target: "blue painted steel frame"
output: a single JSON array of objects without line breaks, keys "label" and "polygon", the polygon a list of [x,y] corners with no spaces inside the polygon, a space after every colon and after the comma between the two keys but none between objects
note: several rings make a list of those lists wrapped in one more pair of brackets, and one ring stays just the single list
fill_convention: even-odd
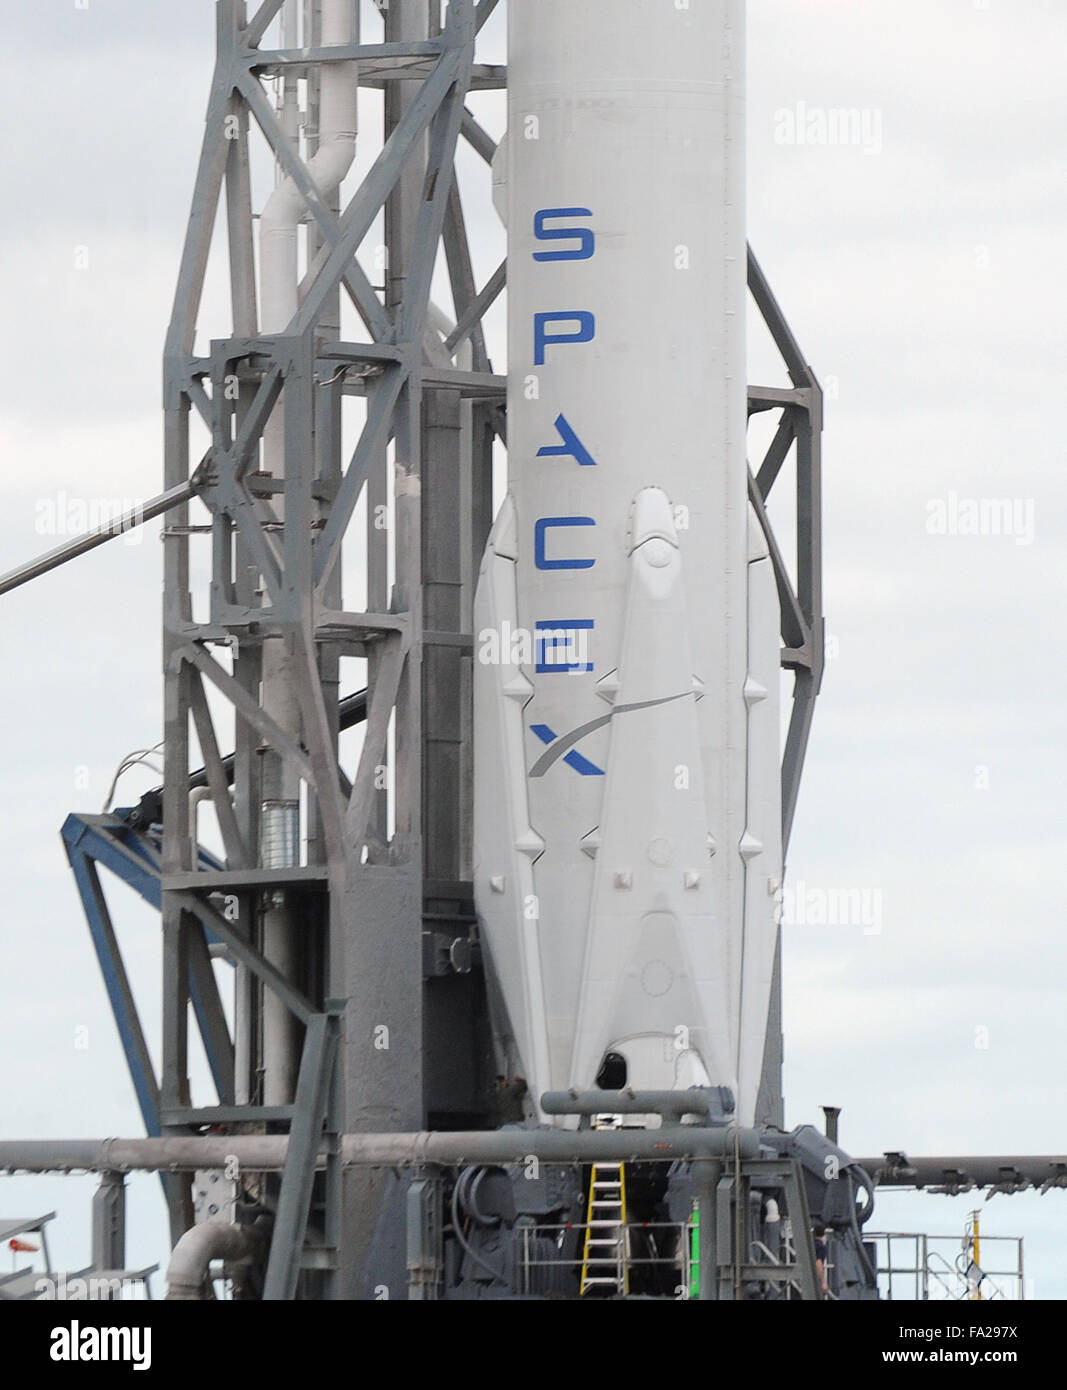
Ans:
[{"label": "blue painted steel frame", "polygon": [[[150,837],[132,829],[119,814],[97,816],[69,814],[60,832],[75,880],[148,1136],[161,1135],[159,1084],[152,1067],[136,1007],[97,874],[97,866],[104,866],[158,912],[161,905],[160,854]],[[225,1100],[224,1071],[211,1039],[203,998],[191,973],[190,995],[210,1069],[220,1100]],[[220,871],[222,864],[206,851],[199,849],[199,869]],[[209,929],[201,927],[209,944],[217,939]]]}]

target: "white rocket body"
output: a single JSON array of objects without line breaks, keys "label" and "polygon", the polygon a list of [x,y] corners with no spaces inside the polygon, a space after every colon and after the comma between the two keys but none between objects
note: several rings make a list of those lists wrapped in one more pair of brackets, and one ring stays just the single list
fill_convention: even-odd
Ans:
[{"label": "white rocket body", "polygon": [[525,1075],[534,1101],[547,1089],[592,1087],[607,1052],[626,1058],[628,1086],[650,1090],[712,1083],[733,1089],[739,1122],[752,1123],[759,1088],[772,974],[781,865],[778,700],[780,615],[771,565],[747,504],[746,453],[743,5],[739,0],[704,0],[685,9],[657,0],[513,0],[509,8],[509,132],[499,178],[509,232],[509,494],[494,527],[479,580],[475,617],[475,891],[493,987],[500,1067]]}]

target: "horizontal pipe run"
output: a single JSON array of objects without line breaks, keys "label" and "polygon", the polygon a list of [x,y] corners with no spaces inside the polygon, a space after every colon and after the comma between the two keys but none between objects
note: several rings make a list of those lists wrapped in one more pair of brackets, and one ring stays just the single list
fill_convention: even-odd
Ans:
[{"label": "horizontal pipe run", "polygon": [[52,570],[111,539],[147,522],[192,499],[196,494],[192,483],[184,483],[78,537],[73,538],[34,560],[22,565],[0,577],[0,596]]},{"label": "horizontal pipe run", "polygon": [[[729,1157],[739,1150],[742,1159],[759,1156],[759,1131],[728,1126],[712,1129],[693,1126],[649,1130],[571,1131],[547,1128],[488,1131],[424,1132],[345,1135],[342,1140],[342,1162],[345,1167],[420,1164],[457,1165],[518,1162],[532,1156],[547,1162],[638,1160],[668,1161]],[[288,1136],[252,1136],[244,1135],[131,1139],[33,1140],[0,1140],[0,1172],[151,1171],[186,1172],[224,1167],[235,1157],[243,1170],[255,1172],[282,1171],[288,1148]],[[317,1164],[324,1167],[326,1155],[321,1153]]]},{"label": "horizontal pipe run", "polygon": [[914,1157],[900,1152],[873,1157],[860,1158],[855,1161],[868,1172],[877,1187],[921,1188],[951,1186],[963,1179],[980,1188],[1015,1180],[1031,1186],[1067,1186],[1067,1155],[941,1156]]},{"label": "horizontal pipe run", "polygon": [[554,1115],[644,1114],[657,1114],[679,1118],[685,1115],[705,1117],[713,1104],[721,1109],[721,1096],[718,1089],[696,1088],[682,1091],[649,1090],[645,1091],[623,1090],[558,1091],[544,1093],[541,1102],[543,1113]]},{"label": "horizontal pipe run", "polygon": [[[594,1157],[607,1161],[632,1159],[669,1161],[732,1157],[737,1139],[742,1159],[759,1156],[759,1132],[728,1125],[712,1129],[695,1126],[672,1126],[654,1130],[614,1130],[508,1129],[491,1131],[345,1135],[342,1144],[342,1160],[345,1167],[423,1164],[514,1163],[532,1156],[547,1162],[585,1162]],[[222,1167],[234,1156],[243,1169],[254,1172],[283,1171],[288,1145],[287,1137],[242,1135],[177,1138],[0,1141],[0,1172],[164,1171],[185,1172]],[[905,1158],[906,1170],[881,1157],[856,1159],[877,1185],[918,1188],[944,1185],[962,1177],[983,1188],[1016,1179],[1035,1187],[1067,1184],[1067,1155],[1015,1156],[949,1156]]]}]

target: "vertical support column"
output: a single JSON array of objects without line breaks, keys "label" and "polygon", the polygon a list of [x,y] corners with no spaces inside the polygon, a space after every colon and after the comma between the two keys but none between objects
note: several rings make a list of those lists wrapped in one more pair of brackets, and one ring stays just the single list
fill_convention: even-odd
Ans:
[{"label": "vertical support column", "polygon": [[[372,612],[387,612],[389,605],[388,563],[388,506],[387,445],[383,442],[373,453],[368,464],[366,492],[367,504],[366,527],[366,608]],[[387,838],[388,793],[385,786],[375,789],[373,807],[368,824],[384,844]],[[367,651],[367,688],[374,689],[381,665],[381,655],[376,644],[372,644]],[[375,392],[381,388],[380,379],[369,376],[366,380],[366,409],[369,416],[373,408]]]},{"label": "vertical support column", "polygon": [[692,1163],[692,1174],[699,1221],[699,1297],[701,1301],[719,1299],[718,1281],[717,1192],[722,1170],[722,1164],[715,1160],[697,1160]]},{"label": "vertical support column", "polygon": [[[425,154],[410,157],[385,205],[385,306],[400,346],[411,351],[411,369],[394,411],[393,507],[395,574],[392,608],[409,616],[410,638],[395,707],[394,838],[388,864],[359,863],[357,848],[349,846],[348,885],[344,906],[346,987],[330,982],[332,991],[348,996],[343,1050],[345,1132],[422,1129],[424,1122],[423,1070],[422,873],[422,428],[421,345],[402,342],[405,299],[425,181]],[[345,1175],[344,1214],[346,1245],[336,1292],[338,1298],[364,1297],[363,1265],[377,1226],[398,1235],[403,1249],[404,1210],[397,1190],[374,1170],[358,1169]],[[386,43],[427,39],[430,33],[428,0],[392,0],[384,11]],[[390,81],[385,84],[385,136],[386,141],[421,88],[418,82]],[[380,593],[384,582],[382,548],[373,546],[369,555],[368,598]],[[371,658],[368,673],[371,695],[382,663]],[[370,507],[379,506],[373,486],[367,493]],[[403,1297],[399,1286],[389,1296]]]},{"label": "vertical support column", "polygon": [[[422,835],[422,737],[421,722],[423,601],[422,590],[422,343],[408,344],[412,364],[395,410],[394,511],[396,577],[393,600],[398,610],[410,613],[411,641],[396,707],[395,824],[395,862],[406,864],[416,876],[421,875]],[[396,332],[402,338],[410,307],[406,299],[416,253],[415,236],[424,195],[425,137],[420,155],[409,158],[385,206],[387,261],[387,309],[395,315]],[[385,23],[387,42],[424,41],[429,37],[429,8],[427,0],[391,0]],[[386,84],[386,139],[419,92],[419,84],[397,81]]]},{"label": "vertical support column", "polygon": [[409,1301],[437,1301],[440,1296],[440,1284],[443,1271],[443,1195],[441,1178],[438,1169],[421,1165],[416,1170],[407,1195],[407,1251],[408,1295]]},{"label": "vertical support column", "polygon": [[[423,802],[434,810],[424,829],[424,871],[427,879],[453,881],[462,878],[465,810],[462,799],[463,700],[465,667],[469,659],[462,647],[440,643],[426,647],[423,657]],[[422,558],[425,629],[440,633],[462,633],[462,533],[458,522],[461,506],[461,405],[459,392],[427,391],[424,405],[423,511]]]},{"label": "vertical support column", "polygon": [[474,730],[473,725],[473,667],[478,658],[478,635],[474,628],[473,602],[479,571],[493,520],[493,452],[495,435],[492,425],[493,405],[467,401],[462,408],[463,430],[460,457],[461,572],[462,576],[461,612],[462,631],[472,634],[473,646],[470,658],[464,669],[464,687],[462,703],[463,743],[461,766],[463,816],[460,879],[467,880],[473,877]]},{"label": "vertical support column", "polygon": [[[324,524],[331,508],[327,499],[334,497],[342,477],[342,382],[317,383],[313,394],[312,413],[316,452],[317,496],[314,505],[316,526]],[[318,644],[319,677],[330,727],[332,746],[336,750],[339,733],[338,707],[340,699],[340,652],[333,644]],[[315,340],[323,345],[337,341],[341,335],[341,290],[335,286],[325,299]],[[322,72],[318,67],[308,85],[308,157],[314,157],[319,148]],[[309,808],[308,863],[327,863],[328,854],[321,811],[312,814]],[[322,0],[305,0],[305,33],[309,33],[312,47],[322,43]],[[322,599],[330,610],[342,610],[343,566],[340,558],[333,568]],[[311,218],[307,228],[308,263],[312,264],[323,243],[318,225]],[[360,42],[360,4],[353,2],[350,24],[352,42]],[[331,189],[326,201],[332,213],[341,216],[341,186]],[[327,980],[326,993],[332,988]]]},{"label": "vertical support column", "polygon": [[821,455],[822,391],[809,372],[809,405],[806,411],[798,412],[796,431],[797,474],[796,518],[797,559],[797,596],[809,629],[810,668],[798,667],[795,674],[794,703],[783,761],[783,856],[787,850],[816,699],[821,685],[824,659],[824,624],[822,603],[821,524]]},{"label": "vertical support column", "polygon": [[812,376],[808,409],[799,415],[796,432],[797,466],[797,594],[812,635],[812,672],[814,680],[814,693],[818,692],[822,677],[823,633],[821,538],[822,493],[821,470],[822,391]]},{"label": "vertical support column", "polygon": [[[187,528],[189,507],[183,506],[173,513],[165,538],[164,659],[164,715],[163,874],[190,870],[193,866],[188,785],[189,763],[189,668],[175,656],[182,643],[181,625],[191,620]],[[189,1010],[187,928],[184,911],[165,890],[161,899],[163,945],[162,958],[162,1066],[160,1096],[162,1111],[190,1105],[188,1058],[188,1014]],[[189,477],[189,402],[176,379],[179,365],[170,361],[165,386],[167,413],[165,428],[165,483],[171,488]],[[187,1177],[168,1174],[165,1184],[172,1244],[176,1241],[193,1220],[191,1189]]]},{"label": "vertical support column", "polygon": [[[472,629],[473,562],[471,555],[473,412],[457,391],[427,391],[424,404],[423,513],[423,560],[424,626],[435,637],[425,645],[423,661],[423,770],[425,909],[429,928],[439,912],[438,925],[460,936],[466,929],[460,920],[450,929],[448,920],[469,911],[469,889],[432,886],[470,883],[473,857],[473,714],[471,652],[466,636]],[[424,995],[425,1094],[429,1125],[469,1124],[485,1107],[489,1081],[483,1059],[488,1052],[480,976],[447,972],[427,980]]]},{"label": "vertical support column", "polygon": [[[197,314],[210,247],[211,223],[230,151],[223,148],[213,124],[221,118],[231,98],[216,77],[208,112],[196,190],[164,357],[164,484],[167,489],[186,483],[190,476],[189,439],[190,399],[186,389],[186,362],[194,347]],[[186,640],[183,627],[192,622],[188,537],[189,507],[184,505],[172,512],[164,531],[163,667],[164,687],[164,769],[162,870],[166,874],[192,868],[191,823],[188,789],[189,757],[189,715],[188,672],[175,655]],[[187,1048],[188,976],[184,915],[171,892],[161,894],[162,937],[162,1068],[160,1092],[161,1109],[188,1104]],[[175,1243],[193,1221],[191,1185],[185,1176],[174,1174],[164,1177],[171,1241]],[[242,0],[222,0],[217,11],[218,64],[234,51],[237,29],[243,15]]]},{"label": "vertical support column", "polygon": [[[248,967],[239,962],[235,968],[234,997],[234,1050],[235,1102],[241,1105],[262,1100],[256,1041],[259,1035],[259,990],[254,976]],[[235,722],[234,804],[236,817],[244,842],[254,854],[258,854],[260,809],[262,795],[260,776],[262,760],[257,751],[258,735],[247,721],[237,718]],[[261,648],[242,643],[234,660],[234,678],[252,699],[258,699],[261,664]],[[236,894],[238,905],[238,928],[245,939],[256,946],[256,895],[250,891]],[[251,567],[243,538],[234,538],[237,549],[237,590],[239,602],[251,604]]]},{"label": "vertical support column", "polygon": [[720,1300],[734,1301],[735,1296],[733,1273],[738,1258],[735,1237],[735,1205],[738,1200],[737,1183],[736,1177],[724,1172],[717,1185],[716,1198],[716,1238],[717,1260],[716,1278],[717,1296]]},{"label": "vertical support column", "polygon": [[99,1185],[92,1200],[91,1263],[92,1271],[119,1270],[125,1268],[125,1174],[108,1171],[101,1174]]}]

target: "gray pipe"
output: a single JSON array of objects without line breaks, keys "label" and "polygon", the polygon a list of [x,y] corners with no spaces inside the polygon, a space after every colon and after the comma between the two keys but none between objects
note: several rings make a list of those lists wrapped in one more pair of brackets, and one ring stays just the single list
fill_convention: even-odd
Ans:
[{"label": "gray pipe", "polygon": [[[671,1161],[729,1156],[738,1148],[743,1158],[759,1157],[759,1131],[727,1125],[713,1129],[691,1126],[668,1126],[655,1130],[572,1131],[546,1128],[463,1132],[426,1132],[343,1135],[342,1160],[344,1167],[435,1163],[454,1166],[476,1163],[508,1163],[535,1157],[547,1162],[584,1162],[596,1157],[606,1161],[636,1159]],[[27,1172],[130,1170],[185,1172],[224,1167],[234,1157],[242,1169],[254,1172],[282,1171],[289,1143],[286,1136],[241,1136],[170,1138],[0,1141],[0,1171]],[[325,1166],[325,1154],[319,1154],[318,1165]]]},{"label": "gray pipe", "polygon": [[679,1118],[688,1115],[705,1118],[713,1104],[722,1109],[723,1088],[694,1088],[680,1091],[654,1090],[645,1091],[621,1090],[558,1091],[542,1094],[541,1107],[545,1113],[555,1115],[634,1114],[657,1114]]},{"label": "gray pipe", "polygon": [[1047,1190],[1052,1187],[1067,1187],[1067,1155],[1041,1156],[940,1156],[914,1157],[901,1153],[888,1153],[878,1157],[868,1157],[855,1160],[879,1186],[918,1188],[953,1186],[961,1178],[979,1188],[1017,1182]]},{"label": "gray pipe", "polygon": [[220,1168],[226,1166],[227,1155],[236,1155],[243,1166],[257,1172],[280,1171],[284,1166],[287,1137],[245,1136],[235,1140],[213,1135],[199,1138],[42,1140],[20,1140],[0,1141],[0,1172],[144,1171],[194,1172],[197,1168]]},{"label": "gray pipe", "polygon": [[166,1273],[167,1290],[165,1300],[188,1301],[204,1301],[210,1263],[217,1258],[230,1263],[248,1259],[259,1253],[251,1228],[228,1224],[203,1223],[187,1230],[174,1247]]},{"label": "gray pipe", "polygon": [[702,1301],[717,1300],[719,1296],[718,1278],[719,1272],[717,1243],[718,1225],[716,1205],[718,1184],[722,1170],[722,1164],[712,1161],[700,1161],[693,1164],[692,1176],[699,1217],[699,1267],[698,1298]]},{"label": "gray pipe", "polygon": [[[759,1132],[728,1125],[712,1129],[693,1126],[666,1126],[657,1130],[615,1130],[507,1129],[494,1131],[345,1135],[341,1154],[345,1167],[419,1164],[513,1163],[530,1156],[553,1162],[583,1162],[591,1158],[672,1160],[730,1157],[737,1133],[742,1158],[759,1156]],[[242,1135],[158,1139],[0,1140],[0,1172],[149,1171],[192,1172],[199,1168],[222,1168],[232,1155],[243,1169],[255,1172],[282,1171],[288,1146],[287,1137]],[[856,1159],[879,1186],[937,1187],[959,1174],[982,1188],[1015,1178],[1032,1186],[1067,1186],[1067,1155],[1044,1156],[976,1156],[905,1158],[905,1168],[882,1157]]]},{"label": "gray pipe", "polygon": [[0,596],[46,573],[113,538],[149,521],[190,500],[196,495],[195,486],[190,482],[180,484],[121,516],[113,518],[81,536],[70,539],[41,556],[14,569],[0,577]]}]

